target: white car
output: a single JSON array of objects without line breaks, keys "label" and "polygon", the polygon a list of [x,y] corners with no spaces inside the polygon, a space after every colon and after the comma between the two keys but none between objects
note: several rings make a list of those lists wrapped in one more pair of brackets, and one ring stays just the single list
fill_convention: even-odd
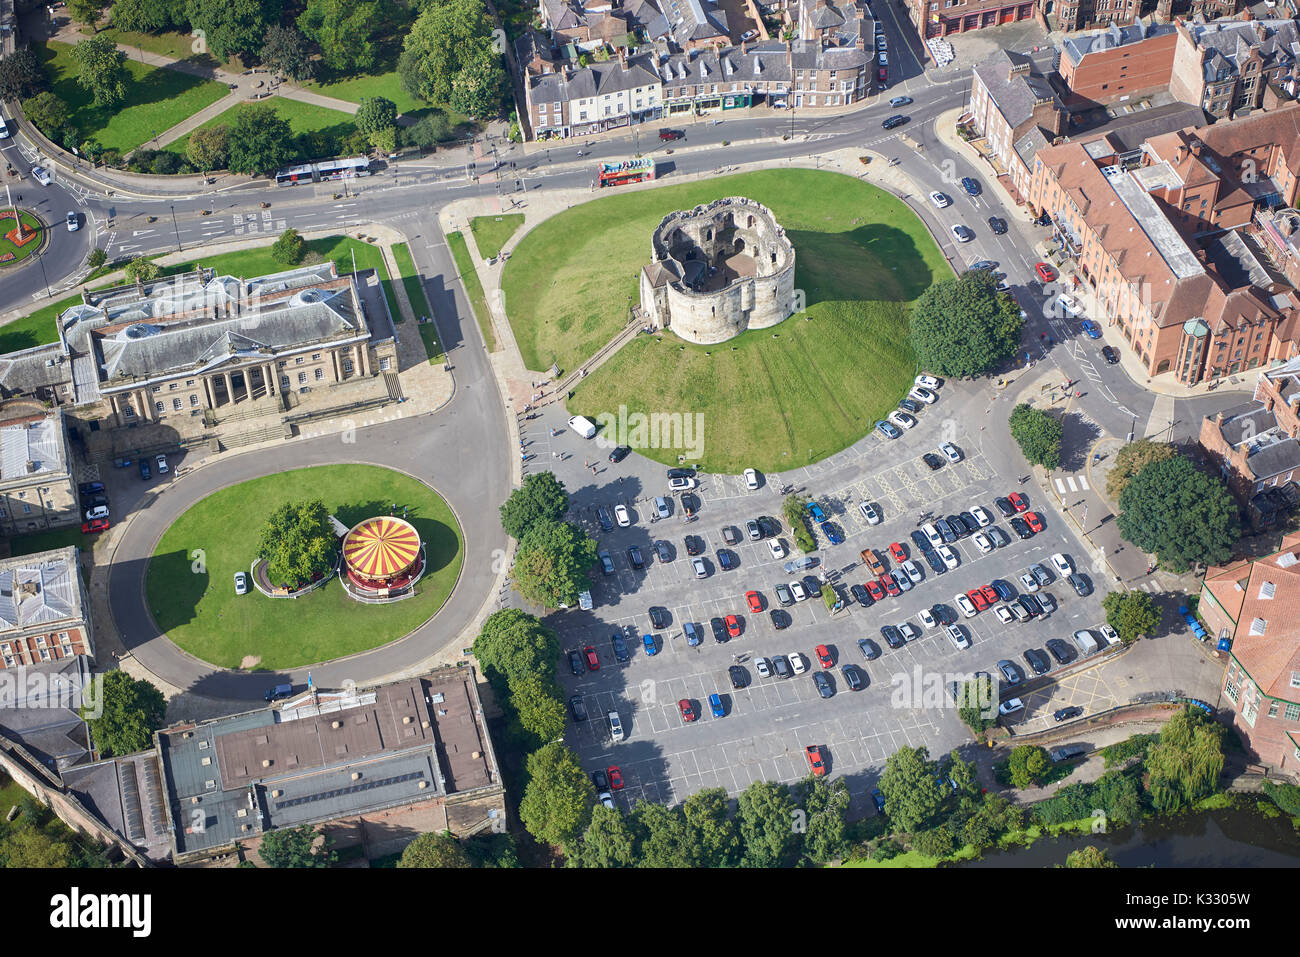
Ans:
[{"label": "white car", "polygon": [[1021,710],[1024,708],[1023,702],[1018,697],[1002,702],[998,709],[1000,714],[1006,716]]},{"label": "white car", "polygon": [[613,810],[616,808],[611,792],[605,791],[598,794],[598,799],[604,807]]},{"label": "white car", "polygon": [[42,185],[47,186],[51,184],[52,180],[49,171],[38,165],[31,167],[30,174]]},{"label": "white car", "polygon": [[897,626],[906,641],[913,641],[921,637],[921,630],[915,625],[910,622],[903,622]]},{"label": "white car", "polygon": [[234,586],[236,594],[242,596],[248,592],[247,576],[243,571],[234,573]]},{"label": "white car", "polygon": [[693,490],[696,486],[696,480],[688,477],[678,477],[670,480],[669,485],[670,491],[674,493]]},{"label": "white car", "polygon": [[881,66],[887,66],[888,64],[887,52],[883,49],[878,51],[878,61]]},{"label": "white car", "polygon": [[933,390],[939,388],[939,382],[937,378],[922,373],[915,378],[914,385]]},{"label": "white car", "polygon": [[788,658],[790,662],[794,674],[798,675],[804,673],[807,669],[803,656],[798,652],[793,652],[788,654]]},{"label": "white car", "polygon": [[872,503],[864,501],[859,503],[859,509],[865,520],[871,525],[875,525],[881,523],[881,517],[878,511]]},{"label": "white car", "polygon": [[760,676],[765,678],[770,677],[772,673],[770,663],[768,659],[764,657],[760,657],[754,660],[755,669]]},{"label": "white car", "polygon": [[98,519],[104,519],[109,517],[110,513],[108,506],[104,505],[99,505],[90,509],[85,512],[85,521],[89,522]]},{"label": "white car", "polygon": [[741,37],[741,42],[747,42],[754,39],[759,35],[757,30],[750,29],[744,32]]},{"label": "white car", "polygon": [[947,632],[950,638],[958,649],[964,649],[969,648],[971,643],[969,639],[966,635],[963,626],[957,624],[947,625]]},{"label": "white car", "polygon": [[886,50],[887,48],[886,34],[880,33],[875,36],[877,50]]},{"label": "white car", "polygon": [[1109,646],[1118,643],[1120,640],[1116,630],[1107,624],[1102,624],[1098,629],[1101,634],[1106,640]]},{"label": "white car", "polygon": [[156,459],[157,471],[161,474],[167,473],[170,470],[164,454],[157,454]]},{"label": "white car", "polygon": [[1083,310],[1081,304],[1067,295],[1062,294],[1057,297],[1056,302],[1065,314],[1071,317],[1077,317],[1082,315]]},{"label": "white car", "polygon": [[957,242],[962,243],[970,242],[974,237],[974,233],[966,226],[959,224],[954,224],[951,228],[952,235]]},{"label": "white car", "polygon": [[922,530],[930,544],[937,548],[944,544],[943,538],[933,523],[927,523],[922,526]]},{"label": "white car", "polygon": [[983,532],[977,532],[973,537],[974,543],[981,553],[988,554],[994,549],[994,545],[988,535]]},{"label": "white car", "polygon": [[993,611],[1000,622],[1004,624],[1012,624],[1015,619],[1010,609],[1005,605],[999,605],[994,607]]},{"label": "white car", "polygon": [[1062,578],[1067,578],[1074,573],[1074,569],[1070,560],[1062,553],[1054,553],[1050,559],[1053,567]]},{"label": "white car", "polygon": [[752,468],[747,468],[743,473],[747,489],[752,490],[757,490],[759,486],[758,472]]},{"label": "white car", "polygon": [[1035,577],[1031,573],[1027,572],[1019,576],[1018,581],[1022,588],[1026,591],[1031,593],[1039,590],[1040,586]]},{"label": "white car", "polygon": [[891,573],[901,591],[905,592],[909,591],[914,587],[913,583],[901,569]]},{"label": "white car", "polygon": [[790,590],[796,602],[807,600],[808,595],[801,582],[797,580],[794,580],[789,583]]},{"label": "white car", "polygon": [[942,209],[951,205],[951,200],[947,195],[941,192],[936,191],[929,193],[929,198],[936,208]]},{"label": "white car", "polygon": [[774,538],[768,540],[768,545],[771,556],[775,559],[780,559],[785,557],[785,550],[783,545],[779,539]]},{"label": "white car", "polygon": [[900,410],[896,410],[888,414],[888,420],[900,428],[907,429],[912,429],[916,424],[916,419],[907,413]]},{"label": "white car", "polygon": [[955,596],[954,600],[957,605],[965,617],[975,617],[977,610],[966,594],[962,593]]},{"label": "white car", "polygon": [[66,223],[67,231],[72,232],[78,231],[80,227],[79,219],[76,213],[69,211],[66,216]]},{"label": "white car", "polygon": [[908,392],[908,397],[925,404],[933,404],[937,398],[935,394],[927,389],[919,387],[915,387]]},{"label": "white car", "polygon": [[923,580],[924,576],[920,568],[914,560],[910,560],[903,563],[900,567],[913,584],[920,584]]},{"label": "white car", "polygon": [[615,507],[615,515],[617,523],[620,527],[628,527],[631,523],[630,513],[625,505],[620,504]]},{"label": "white car", "polygon": [[949,462],[954,463],[961,461],[962,453],[953,443],[946,442],[939,445],[939,451],[947,458]]},{"label": "white car", "polygon": [[992,524],[993,520],[989,512],[981,506],[973,506],[970,513],[974,516],[981,527],[986,527]]},{"label": "white car", "polygon": [[960,563],[959,557],[954,549],[947,545],[943,545],[937,548],[937,553],[943,561],[946,567],[950,570],[957,568]]},{"label": "white car", "polygon": [[919,619],[926,628],[935,628],[938,623],[931,609],[925,608],[918,613]]},{"label": "white car", "polygon": [[707,568],[703,559],[699,557],[692,559],[692,564],[696,579],[702,579],[707,578]]}]

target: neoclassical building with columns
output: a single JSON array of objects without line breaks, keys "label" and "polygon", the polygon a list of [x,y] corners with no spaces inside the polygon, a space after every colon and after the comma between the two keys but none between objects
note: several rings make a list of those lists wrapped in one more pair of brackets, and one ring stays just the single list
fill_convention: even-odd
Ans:
[{"label": "neoclassical building with columns", "polygon": [[102,427],[165,422],[186,433],[189,419],[202,419],[208,409],[219,417],[258,400],[322,390],[398,369],[391,319],[378,284],[362,284],[354,274],[339,275],[332,261],[250,279],[220,274],[202,267],[180,276],[83,293],[83,301],[62,313],[58,321],[59,343],[0,357],[0,395],[25,395],[77,407],[81,418],[100,415]]}]

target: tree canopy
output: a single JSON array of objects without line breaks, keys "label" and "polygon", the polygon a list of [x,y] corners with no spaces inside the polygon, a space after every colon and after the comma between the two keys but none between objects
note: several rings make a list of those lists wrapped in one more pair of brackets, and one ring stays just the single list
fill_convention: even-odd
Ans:
[{"label": "tree canopy", "polygon": [[1118,866],[1109,856],[1107,850],[1093,845],[1087,845],[1070,852],[1067,856],[1065,867],[1073,869],[1100,868],[1117,868]]},{"label": "tree canopy", "polygon": [[1192,706],[1186,706],[1164,724],[1159,741],[1150,747],[1145,762],[1147,773],[1147,791],[1153,806],[1162,813],[1168,813],[1188,806],[1213,793],[1224,765],[1223,740],[1225,729]]},{"label": "tree canopy", "polygon": [[885,797],[892,822],[897,830],[908,832],[926,828],[940,809],[944,795],[935,779],[937,771],[935,763],[929,760],[928,749],[904,747],[889,756],[878,785]]},{"label": "tree canopy", "polygon": [[1050,470],[1059,469],[1062,437],[1062,427],[1060,422],[1046,412],[1021,402],[1013,410],[1009,418],[1010,432],[1028,461]]},{"label": "tree canopy", "polygon": [[1178,456],[1146,466],[1128,482],[1119,500],[1118,528],[1123,537],[1146,552],[1155,552],[1160,563],[1176,572],[1185,572],[1191,563],[1222,564],[1228,560],[1242,531],[1238,506],[1221,480],[1200,471],[1184,457]]},{"label": "tree canopy", "polygon": [[268,27],[279,19],[283,5],[282,0],[186,0],[185,16],[195,31],[202,31],[202,37],[208,48],[218,59],[225,60],[234,55],[255,53],[259,50]]},{"label": "tree canopy", "polygon": [[738,822],[743,844],[742,866],[766,868],[792,866],[798,854],[801,835],[794,825],[796,805],[786,784],[755,780],[738,797]]},{"label": "tree canopy", "polygon": [[1144,439],[1139,439],[1123,446],[1117,454],[1106,479],[1106,493],[1111,499],[1118,500],[1131,479],[1148,465],[1167,460],[1174,457],[1176,453],[1173,445]]},{"label": "tree canopy", "polygon": [[1037,745],[1021,745],[1012,749],[1008,759],[1008,771],[1012,786],[1022,789],[1041,784],[1051,764],[1045,748]]},{"label": "tree canopy", "polygon": [[477,119],[487,119],[496,113],[506,88],[506,78],[500,51],[495,49],[491,21],[481,0],[448,0],[426,5],[407,35],[398,69],[404,86],[411,95],[432,103],[450,104],[456,109],[466,108]]},{"label": "tree canopy", "polygon": [[637,840],[630,822],[619,810],[597,805],[592,809],[591,820],[580,841],[567,857],[567,866],[586,868],[624,868],[637,866]]},{"label": "tree canopy", "polygon": [[530,674],[516,677],[509,682],[510,700],[518,714],[520,725],[535,737],[539,745],[554,741],[563,735],[566,721],[565,705],[561,692],[552,675],[548,674]]},{"label": "tree canopy", "polygon": [[514,490],[505,503],[500,506],[501,524],[506,533],[516,539],[522,539],[526,531],[537,522],[544,520],[559,522],[568,510],[568,493],[563,484],[549,471],[528,474],[520,488]]},{"label": "tree canopy", "polygon": [[396,866],[400,868],[469,868],[473,866],[471,859],[459,840],[448,831],[421,834],[405,848]]},{"label": "tree canopy", "polygon": [[112,27],[129,32],[156,33],[172,27],[181,27],[187,24],[185,8],[185,0],[114,0],[112,11]]},{"label": "tree canopy", "polygon": [[1117,632],[1123,644],[1127,645],[1140,636],[1151,637],[1161,621],[1161,610],[1150,594],[1139,590],[1110,592],[1102,601],[1107,623]]},{"label": "tree canopy", "polygon": [[268,561],[267,573],[273,583],[290,587],[311,581],[314,576],[326,574],[333,568],[336,546],[328,511],[323,501],[318,499],[284,503],[275,510],[264,525],[259,544],[259,555]]},{"label": "tree canopy", "polygon": [[186,156],[195,167],[202,171],[218,170],[225,168],[229,160],[229,127],[223,124],[210,127],[200,127],[191,133],[186,145]]},{"label": "tree canopy", "polygon": [[[43,91],[24,101],[22,105],[25,117],[49,137],[55,138],[63,126],[68,122],[70,114],[67,104],[52,91]],[[0,63],[6,62],[0,59]]]},{"label": "tree canopy", "polygon": [[306,250],[306,242],[298,231],[293,228],[287,228],[277,239],[273,244],[271,250],[271,256],[274,261],[283,265],[295,265],[301,262]]},{"label": "tree canopy", "polygon": [[969,377],[982,374],[1015,355],[1019,344],[1023,321],[1015,301],[996,290],[996,283],[991,274],[983,270],[971,270],[956,278],[937,282],[924,292],[913,307],[910,318],[911,340],[920,366],[936,374],[951,377]]},{"label": "tree canopy", "polygon": [[683,812],[692,829],[692,839],[696,843],[700,858],[700,867],[733,867],[739,863],[742,853],[738,825],[732,816],[727,792],[722,788],[708,788],[693,793],[683,804]]},{"label": "tree canopy", "polygon": [[559,743],[549,743],[528,756],[526,763],[527,784],[519,806],[519,817],[527,829],[540,843],[567,847],[573,845],[590,823],[595,794],[592,783],[573,752]]},{"label": "tree canopy", "polygon": [[308,0],[305,10],[297,22],[299,29],[319,46],[324,64],[337,73],[368,71],[375,65],[377,49],[372,40],[382,20],[380,5],[372,0]]},{"label": "tree canopy", "polygon": [[630,822],[638,843],[637,866],[681,870],[700,866],[699,853],[691,829],[681,807],[670,807],[642,800],[632,810]]},{"label": "tree canopy", "polygon": [[571,523],[544,520],[536,523],[524,534],[516,551],[513,570],[513,587],[528,601],[549,608],[576,604],[579,593],[590,588],[588,572],[597,560],[597,543],[586,531]]},{"label": "tree canopy", "polygon": [[8,101],[22,101],[34,96],[48,87],[49,81],[35,53],[29,47],[20,47],[8,56],[0,59],[0,99]]},{"label": "tree canopy", "polygon": [[516,608],[506,608],[495,612],[486,619],[473,645],[474,654],[485,670],[499,672],[509,683],[531,675],[553,675],[560,652],[559,638],[535,616]]},{"label": "tree canopy", "polygon": [[77,67],[76,80],[78,85],[92,94],[93,104],[97,107],[113,107],[126,98],[129,75],[124,65],[126,58],[124,53],[118,50],[112,38],[105,34],[88,38],[78,42],[71,51],[71,56]]},{"label": "tree canopy", "polygon": [[235,111],[229,134],[229,168],[231,172],[259,175],[269,175],[290,162],[295,156],[290,125],[269,104],[248,104]]},{"label": "tree canopy", "polygon": [[72,19],[79,23],[91,27],[96,30],[108,0],[67,0],[67,10]]},{"label": "tree canopy", "polygon": [[262,41],[260,55],[264,64],[271,69],[296,82],[304,81],[310,79],[314,73],[314,66],[310,56],[307,39],[300,30],[295,27],[272,24],[267,29]]},{"label": "tree canopy", "polygon": [[97,691],[100,701],[92,698],[93,684],[87,691],[86,700],[80,710],[81,716],[87,721],[94,746],[103,757],[128,754],[148,748],[152,743],[152,733],[162,727],[165,718],[166,704],[161,691],[148,681],[135,679],[125,672],[115,670],[103,673],[102,682]]},{"label": "tree canopy", "polygon": [[[310,825],[302,825],[297,827],[273,830],[264,835],[258,852],[264,863],[273,868],[326,868],[337,862],[337,854],[330,849],[330,839]],[[322,837],[320,847],[314,847],[318,837]]]}]

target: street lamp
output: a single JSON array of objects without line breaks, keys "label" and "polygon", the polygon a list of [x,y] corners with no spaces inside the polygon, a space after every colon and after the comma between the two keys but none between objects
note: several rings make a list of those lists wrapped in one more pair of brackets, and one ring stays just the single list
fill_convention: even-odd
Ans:
[{"label": "street lamp", "polygon": [[180,240],[177,222],[175,214],[174,204],[171,204],[170,208],[173,221],[174,231],[177,243],[177,249],[179,253],[182,248],[181,240]]}]

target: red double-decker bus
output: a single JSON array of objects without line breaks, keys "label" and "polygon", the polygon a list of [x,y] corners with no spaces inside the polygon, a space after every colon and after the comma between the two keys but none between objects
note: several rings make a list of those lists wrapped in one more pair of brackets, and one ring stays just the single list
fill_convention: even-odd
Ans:
[{"label": "red double-decker bus", "polygon": [[601,163],[597,180],[601,187],[612,186],[651,180],[655,180],[655,164],[653,158],[643,157],[611,163]]}]

